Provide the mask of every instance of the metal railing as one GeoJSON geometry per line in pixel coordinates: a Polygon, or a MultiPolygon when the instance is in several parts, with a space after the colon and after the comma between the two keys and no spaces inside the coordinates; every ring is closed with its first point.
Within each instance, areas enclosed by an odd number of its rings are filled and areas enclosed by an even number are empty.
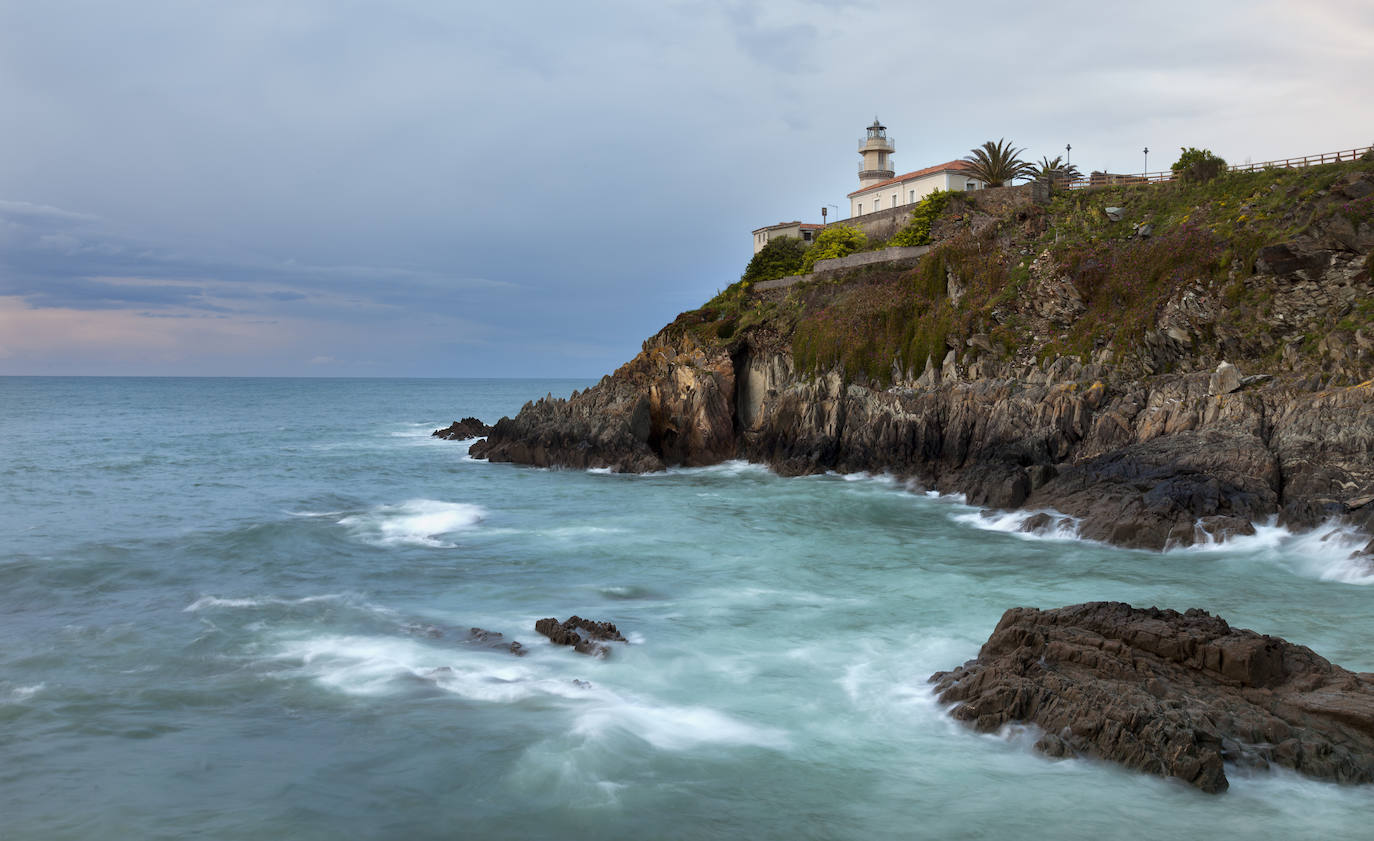
{"type": "Polygon", "coordinates": [[[886,169],[870,170],[866,168],[866,162],[861,160],[862,161],[857,162],[857,168],[860,173],[868,171],[877,172],[888,172],[890,178],[895,171],[891,168],[891,161],[884,162],[888,165],[886,169]]]}
{"type": "MultiPolygon", "coordinates": [[[[1247,172],[1271,168],[1298,168],[1329,163],[1354,161],[1372,150],[1374,145],[1350,150],[1228,166],[1227,170],[1231,172],[1247,172]]],[[[1055,184],[1071,190],[1102,186],[1144,183],[1161,183],[1175,180],[1177,174],[1169,170],[1131,174],[1106,173],[1068,181],[1057,180],[1055,184]]]]}
{"type": "Polygon", "coordinates": [[[866,150],[885,150],[891,152],[895,152],[895,144],[891,138],[881,137],[875,138],[861,138],[858,142],[858,151],[862,152],[866,150]]]}

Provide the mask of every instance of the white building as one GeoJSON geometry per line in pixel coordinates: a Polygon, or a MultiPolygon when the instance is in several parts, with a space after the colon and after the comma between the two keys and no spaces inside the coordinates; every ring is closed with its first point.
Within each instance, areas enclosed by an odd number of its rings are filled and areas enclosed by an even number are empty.
{"type": "MultiPolygon", "coordinates": [[[[849,194],[851,219],[879,211],[914,204],[935,190],[969,191],[986,188],[985,182],[970,175],[971,164],[962,160],[954,160],[897,176],[893,167],[892,157],[895,153],[895,145],[886,134],[886,129],[875,116],[874,123],[867,128],[865,137],[859,140],[858,150],[862,157],[859,166],[860,188],[849,194]]],[[[792,221],[753,230],[753,248],[755,255],[772,239],[782,236],[792,236],[808,243],[826,226],[792,221]]]]}
{"type": "Polygon", "coordinates": [[[816,233],[824,227],[823,225],[796,221],[784,222],[754,230],[754,253],[758,254],[770,240],[785,236],[789,236],[801,240],[807,244],[812,242],[816,233]]]}
{"type": "Polygon", "coordinates": [[[859,152],[862,156],[859,166],[860,189],[848,194],[850,202],[850,216],[855,217],[916,202],[937,189],[963,191],[983,189],[986,183],[970,175],[971,164],[962,160],[955,160],[896,176],[892,164],[891,156],[895,153],[895,145],[886,135],[886,129],[876,120],[867,128],[867,136],[859,141],[859,152]]]}

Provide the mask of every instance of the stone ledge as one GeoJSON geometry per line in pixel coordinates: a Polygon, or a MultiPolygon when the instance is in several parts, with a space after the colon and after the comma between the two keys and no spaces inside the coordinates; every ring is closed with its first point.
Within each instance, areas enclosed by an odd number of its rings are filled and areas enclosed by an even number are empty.
{"type": "Polygon", "coordinates": [[[860,252],[842,257],[816,261],[814,273],[757,282],[753,287],[757,290],[784,288],[842,270],[877,264],[913,265],[916,260],[930,250],[931,246],[915,246],[913,247],[893,247],[872,251],[860,252]]]}

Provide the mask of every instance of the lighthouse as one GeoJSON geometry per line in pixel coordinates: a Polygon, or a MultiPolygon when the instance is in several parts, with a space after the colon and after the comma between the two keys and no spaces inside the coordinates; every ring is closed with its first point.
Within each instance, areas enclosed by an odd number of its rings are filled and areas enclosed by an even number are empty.
{"type": "Polygon", "coordinates": [[[866,136],[859,141],[859,152],[862,157],[859,167],[859,177],[861,189],[872,184],[893,178],[895,173],[892,164],[892,156],[895,151],[894,143],[886,136],[886,127],[880,124],[876,115],[874,121],[866,130],[866,136]]]}

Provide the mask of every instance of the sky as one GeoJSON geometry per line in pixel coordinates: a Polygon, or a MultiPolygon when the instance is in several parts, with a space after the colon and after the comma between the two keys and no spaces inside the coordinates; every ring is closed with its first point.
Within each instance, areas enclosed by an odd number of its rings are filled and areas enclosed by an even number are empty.
{"type": "Polygon", "coordinates": [[[857,187],[858,140],[875,115],[888,127],[899,173],[962,157],[985,140],[1007,138],[1034,160],[1071,150],[1078,168],[1133,172],[1168,168],[1182,146],[1206,147],[1235,164],[1355,148],[1374,144],[1374,5],[1367,0],[972,3],[780,0],[766,2],[369,0],[0,0],[0,375],[600,377],[634,356],[645,337],[738,279],[752,252],[751,230],[785,220],[813,221],[857,187]]]}

